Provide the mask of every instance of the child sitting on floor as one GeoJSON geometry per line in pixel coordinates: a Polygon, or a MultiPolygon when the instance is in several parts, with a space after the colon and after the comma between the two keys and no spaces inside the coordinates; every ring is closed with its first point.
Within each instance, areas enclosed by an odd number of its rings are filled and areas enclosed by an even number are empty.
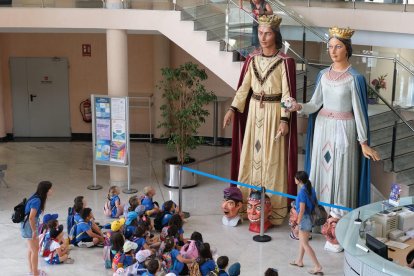
{"type": "Polygon", "coordinates": [[[229,258],[226,256],[220,256],[217,260],[217,265],[219,270],[218,275],[219,276],[229,276],[229,275],[226,271],[226,267],[227,267],[229,262],[229,258]]]}
{"type": "Polygon", "coordinates": [[[48,264],[60,264],[62,263],[71,264],[75,263],[73,259],[69,258],[68,253],[68,247],[65,245],[60,243],[63,243],[63,225],[60,225],[56,228],[54,228],[50,229],[50,239],[51,237],[50,251],[49,256],[46,257],[45,260],[48,264]]]}
{"type": "Polygon", "coordinates": [[[145,206],[145,210],[147,215],[149,216],[153,216],[157,214],[159,211],[159,207],[158,203],[153,201],[153,197],[155,196],[156,192],[156,191],[153,187],[149,186],[146,186],[144,189],[143,194],[144,192],[144,197],[141,201],[141,204],[145,206]]]}
{"type": "Polygon", "coordinates": [[[176,207],[175,203],[171,200],[169,200],[164,203],[162,211],[158,212],[156,217],[154,220],[154,227],[157,231],[161,231],[163,227],[167,226],[171,218],[175,212],[175,207],[176,207]]]}
{"type": "Polygon", "coordinates": [[[81,214],[81,218],[78,224],[76,225],[75,234],[76,239],[75,244],[76,245],[80,247],[91,247],[97,245],[103,244],[104,243],[104,239],[103,235],[98,234],[93,231],[91,225],[91,221],[93,217],[92,210],[89,208],[84,208],[81,214]]]}
{"type": "Polygon", "coordinates": [[[196,260],[192,259],[187,259],[183,257],[180,253],[175,247],[175,242],[173,237],[167,237],[165,241],[165,247],[161,255],[161,258],[163,262],[163,267],[166,272],[171,272],[176,274],[177,275],[187,275],[188,273],[188,269],[186,265],[184,264],[190,264],[194,262],[196,260]]]}
{"type": "Polygon", "coordinates": [[[115,186],[111,186],[109,189],[109,192],[107,197],[107,201],[104,207],[104,214],[109,217],[113,218],[117,218],[121,215],[123,214],[123,206],[120,201],[120,196],[119,198],[120,191],[119,187],[115,186]]]}
{"type": "Polygon", "coordinates": [[[49,214],[48,214],[43,217],[43,221],[42,234],[39,235],[39,254],[41,257],[45,257],[49,256],[50,250],[51,239],[50,234],[50,229],[57,228],[59,224],[57,220],[52,218],[58,217],[56,216],[49,216],[49,214]]]}

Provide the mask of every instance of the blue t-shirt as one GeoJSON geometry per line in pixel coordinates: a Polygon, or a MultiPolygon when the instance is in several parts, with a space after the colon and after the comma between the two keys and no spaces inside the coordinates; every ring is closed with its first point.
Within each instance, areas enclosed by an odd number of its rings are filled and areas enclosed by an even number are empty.
{"type": "Polygon", "coordinates": [[[184,267],[184,264],[178,261],[177,258],[177,256],[181,253],[176,249],[172,249],[171,252],[171,257],[173,265],[173,267],[172,268],[174,273],[179,274],[181,273],[184,267]]]}
{"type": "MultiPolygon", "coordinates": [[[[304,214],[310,215],[315,206],[310,198],[306,188],[304,184],[300,190],[297,196],[296,203],[296,207],[295,205],[298,215],[300,211],[300,204],[301,202],[305,203],[305,207],[306,206],[304,214]]],[[[312,196],[317,202],[316,197],[316,193],[313,187],[312,190],[312,196]]]]}
{"type": "Polygon", "coordinates": [[[75,213],[74,218],[75,225],[76,223],[77,225],[82,218],[79,213],[75,213]]]}
{"type": "Polygon", "coordinates": [[[36,215],[36,219],[38,220],[41,213],[42,212],[40,208],[41,206],[41,201],[39,197],[33,195],[33,196],[30,197],[25,206],[25,214],[28,215],[30,214],[31,209],[36,209],[37,211],[36,215]]]}
{"type": "Polygon", "coordinates": [[[214,260],[210,259],[209,259],[203,263],[200,267],[200,271],[202,275],[202,276],[206,276],[210,271],[214,271],[216,267],[214,260]]]}
{"type": "Polygon", "coordinates": [[[138,237],[140,238],[136,238],[132,241],[136,243],[138,247],[137,246],[136,252],[137,252],[143,248],[143,247],[146,243],[146,239],[143,237],[138,237]]]}
{"type": "Polygon", "coordinates": [[[155,208],[154,207],[153,199],[147,196],[146,196],[142,199],[141,204],[142,205],[146,206],[145,207],[145,211],[151,210],[155,208]]]}
{"type": "Polygon", "coordinates": [[[153,276],[155,275],[149,272],[145,272],[141,275],[144,276],[153,276]]]}
{"type": "Polygon", "coordinates": [[[125,268],[134,264],[134,260],[132,255],[125,255],[124,261],[123,263],[123,267],[125,268]]]}
{"type": "Polygon", "coordinates": [[[86,222],[82,219],[81,219],[77,225],[76,232],[76,241],[78,242],[82,240],[91,237],[85,232],[91,230],[91,226],[86,222]],[[81,236],[78,236],[79,235],[81,236]]]}
{"type": "Polygon", "coordinates": [[[229,276],[229,274],[224,270],[220,270],[218,274],[218,276],[229,276]]]}
{"type": "Polygon", "coordinates": [[[162,219],[162,225],[163,227],[168,225],[169,222],[172,216],[172,214],[168,212],[165,212],[165,213],[162,219]]]}
{"type": "Polygon", "coordinates": [[[117,213],[116,202],[119,201],[120,203],[120,199],[118,195],[113,196],[110,200],[110,206],[112,211],[111,215],[113,216],[111,217],[115,217],[117,213]]]}

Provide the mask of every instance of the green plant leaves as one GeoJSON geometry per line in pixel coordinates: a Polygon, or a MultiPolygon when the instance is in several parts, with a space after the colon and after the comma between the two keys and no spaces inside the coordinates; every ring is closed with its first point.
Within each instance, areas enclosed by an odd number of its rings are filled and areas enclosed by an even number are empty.
{"type": "Polygon", "coordinates": [[[207,91],[202,83],[208,78],[204,69],[199,69],[197,64],[191,62],[187,62],[178,68],[162,68],[161,71],[164,78],[156,87],[163,91],[162,97],[168,102],[160,107],[162,120],[157,127],[166,129],[165,137],[169,137],[167,144],[170,149],[176,150],[178,160],[182,165],[188,157],[188,150],[192,149],[204,142],[201,138],[195,137],[200,127],[210,113],[203,107],[216,99],[216,95],[211,91],[207,91]]]}

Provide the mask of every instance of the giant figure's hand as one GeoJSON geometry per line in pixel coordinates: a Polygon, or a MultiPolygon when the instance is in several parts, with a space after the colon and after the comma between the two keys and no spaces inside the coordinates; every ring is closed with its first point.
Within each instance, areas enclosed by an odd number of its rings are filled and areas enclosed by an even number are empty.
{"type": "Polygon", "coordinates": [[[284,136],[288,134],[289,130],[289,128],[288,124],[289,123],[281,122],[278,129],[278,133],[279,131],[283,137],[284,136]]]}
{"type": "Polygon", "coordinates": [[[234,111],[230,109],[229,109],[225,115],[223,123],[223,128],[224,128],[230,124],[234,117],[234,111]]]}
{"type": "Polygon", "coordinates": [[[361,146],[363,155],[367,158],[372,160],[375,161],[379,161],[381,159],[380,156],[377,151],[376,151],[367,145],[366,144],[362,144],[361,146]]]}

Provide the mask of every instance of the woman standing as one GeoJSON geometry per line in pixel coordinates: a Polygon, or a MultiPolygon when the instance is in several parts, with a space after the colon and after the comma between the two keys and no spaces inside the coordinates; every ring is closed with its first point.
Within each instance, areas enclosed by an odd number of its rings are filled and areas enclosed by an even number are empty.
{"type": "Polygon", "coordinates": [[[290,263],[290,265],[299,267],[303,267],[303,259],[305,252],[309,255],[314,265],[314,269],[307,271],[311,274],[316,275],[323,275],[322,267],[318,260],[314,251],[309,243],[309,239],[310,233],[312,229],[311,213],[315,207],[314,202],[317,202],[316,194],[308,177],[307,173],[303,171],[298,171],[295,176],[295,181],[297,185],[302,185],[302,187],[298,193],[296,201],[296,209],[298,212],[298,217],[296,222],[299,227],[299,239],[300,243],[298,256],[296,260],[290,263]]]}
{"type": "Polygon", "coordinates": [[[30,274],[33,274],[34,276],[43,275],[47,274],[43,271],[38,269],[38,263],[39,241],[38,236],[39,216],[44,210],[47,198],[51,195],[52,189],[52,183],[48,181],[43,181],[39,183],[36,191],[28,200],[25,207],[25,212],[26,218],[21,224],[21,233],[22,237],[28,241],[28,258],[30,274]]]}
{"type": "MultiPolygon", "coordinates": [[[[295,97],[295,71],[294,60],[279,52],[282,45],[282,38],[279,27],[282,19],[275,15],[259,16],[259,38],[262,49],[261,53],[250,57],[245,62],[241,76],[240,84],[232,103],[224,118],[224,127],[234,119],[232,143],[232,153],[231,178],[240,182],[284,193],[296,194],[296,190],[288,189],[288,185],[295,186],[293,178],[294,174],[297,170],[297,163],[296,122],[294,117],[281,105],[281,101],[290,97],[295,97]]],[[[281,225],[287,213],[287,199],[279,196],[271,196],[272,211],[270,215],[270,222],[274,225],[281,225]]],[[[243,195],[243,200],[246,204],[249,189],[241,188],[243,195]]]]}

